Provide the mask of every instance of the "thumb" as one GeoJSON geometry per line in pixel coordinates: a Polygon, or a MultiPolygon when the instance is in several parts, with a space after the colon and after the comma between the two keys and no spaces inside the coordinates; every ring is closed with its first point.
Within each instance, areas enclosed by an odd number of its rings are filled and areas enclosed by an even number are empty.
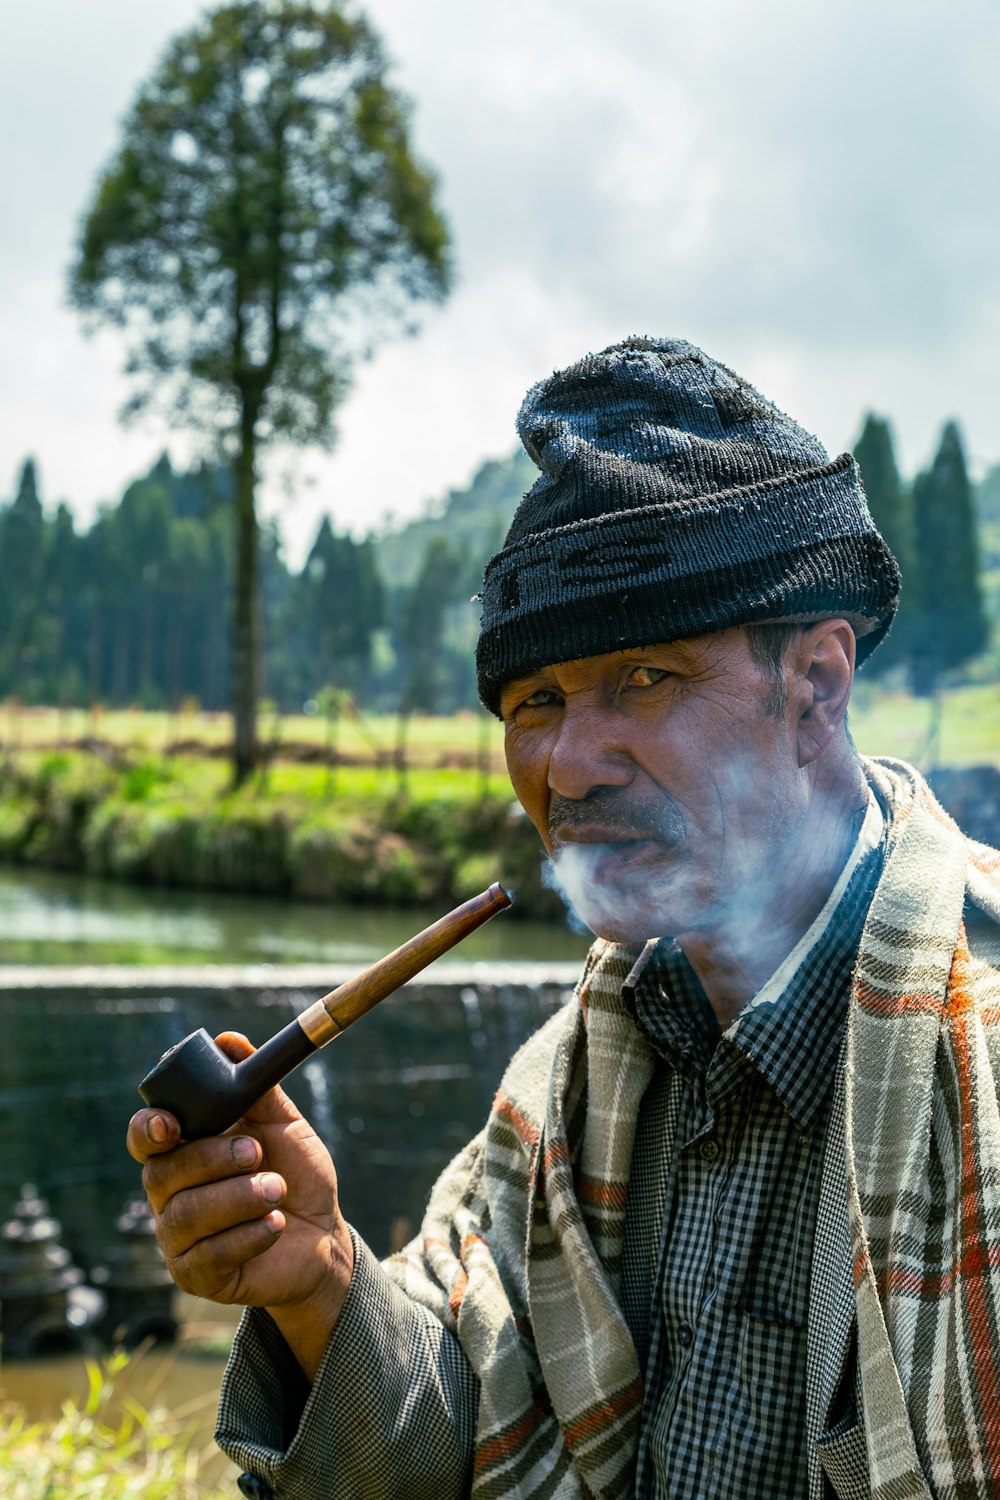
{"type": "MultiPolygon", "coordinates": [[[[303,1118],[297,1107],[280,1085],[276,1085],[251,1104],[242,1114],[241,1119],[252,1125],[285,1124],[303,1118]]],[[[244,1034],[227,1030],[215,1037],[216,1043],[229,1059],[235,1062],[241,1062],[257,1050],[244,1034]]]]}
{"type": "Polygon", "coordinates": [[[231,1031],[227,1031],[215,1036],[216,1043],[226,1056],[235,1062],[241,1061],[257,1050],[244,1034],[231,1031]]]}

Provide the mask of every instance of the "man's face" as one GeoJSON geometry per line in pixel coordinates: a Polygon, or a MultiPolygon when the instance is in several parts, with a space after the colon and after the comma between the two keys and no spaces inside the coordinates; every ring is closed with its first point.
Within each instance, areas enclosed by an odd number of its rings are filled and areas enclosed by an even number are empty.
{"type": "Polygon", "coordinates": [[[632,943],[722,926],[757,908],[780,869],[782,853],[806,814],[806,790],[798,762],[797,709],[794,694],[779,715],[767,711],[774,683],[751,657],[744,628],[710,634],[675,643],[613,653],[549,666],[506,685],[501,696],[507,763],[516,794],[538,830],[578,915],[599,935],[632,943]]]}

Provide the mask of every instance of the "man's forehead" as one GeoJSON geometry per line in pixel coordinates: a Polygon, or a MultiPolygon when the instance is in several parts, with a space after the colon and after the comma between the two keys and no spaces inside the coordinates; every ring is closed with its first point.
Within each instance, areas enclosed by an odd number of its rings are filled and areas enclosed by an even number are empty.
{"type": "MultiPolygon", "coordinates": [[[[665,655],[684,660],[694,660],[709,654],[718,654],[735,645],[746,636],[747,626],[739,626],[717,631],[664,640],[656,640],[646,643],[626,647],[610,652],[573,660],[594,664],[613,664],[653,655],[665,655]]],[[[573,664],[568,662],[552,663],[556,667],[573,664]]]]}
{"type": "Polygon", "coordinates": [[[655,658],[675,661],[682,664],[693,664],[726,654],[746,639],[746,626],[739,626],[720,631],[671,640],[626,647],[610,652],[590,656],[558,660],[541,664],[531,671],[510,680],[509,685],[533,681],[539,676],[612,669],[623,664],[655,658]]]}

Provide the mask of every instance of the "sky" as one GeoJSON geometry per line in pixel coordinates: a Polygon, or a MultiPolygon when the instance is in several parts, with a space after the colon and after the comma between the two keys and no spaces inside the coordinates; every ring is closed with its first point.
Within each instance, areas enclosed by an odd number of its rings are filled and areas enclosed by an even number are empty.
{"type": "MultiPolygon", "coordinates": [[[[406,519],[516,445],[515,416],[525,390],[539,378],[631,333],[685,337],[744,375],[836,452],[852,445],[867,409],[891,418],[905,473],[929,462],[945,419],[958,418],[975,470],[1000,462],[1000,89],[1000,0],[839,0],[823,7],[794,0],[616,0],[511,0],[477,7],[466,0],[370,0],[364,9],[384,40],[396,85],[412,100],[414,146],[436,175],[452,233],[458,281],[447,303],[422,315],[417,335],[386,343],[357,372],[332,453],[274,451],[266,461],[260,509],[278,517],[290,564],[300,566],[323,512],[355,535],[406,519]]],[[[121,338],[111,331],[87,338],[64,287],[79,222],[99,172],[119,146],[123,115],[171,36],[195,23],[206,7],[191,0],[38,0],[32,6],[6,1],[0,71],[0,502],[12,495],[23,458],[36,457],[46,505],[67,500],[83,528],[166,448],[178,464],[192,455],[191,438],[154,420],[125,431],[116,416],[129,394],[121,338]]]]}

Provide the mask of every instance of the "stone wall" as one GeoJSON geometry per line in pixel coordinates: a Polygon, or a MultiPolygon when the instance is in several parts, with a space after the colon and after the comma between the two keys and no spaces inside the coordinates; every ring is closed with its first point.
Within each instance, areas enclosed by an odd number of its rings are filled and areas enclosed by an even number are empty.
{"type": "MultiPolygon", "coordinates": [[[[126,1123],[138,1104],[137,1082],[165,1049],[202,1024],[213,1034],[234,1028],[261,1042],[328,988],[351,974],[297,967],[285,969],[76,970],[70,981],[61,970],[7,969],[0,980],[0,1219],[8,1214],[24,1181],[36,1184],[64,1226],[65,1241],[78,1264],[88,1270],[103,1258],[115,1217],[139,1185],[139,1170],[123,1148],[126,1123]]],[[[507,1059],[566,998],[577,974],[573,965],[477,964],[433,969],[393,996],[290,1077],[288,1089],[333,1149],[340,1169],[344,1210],[376,1251],[383,1254],[417,1226],[429,1187],[448,1160],[481,1127],[507,1059]]]]}

